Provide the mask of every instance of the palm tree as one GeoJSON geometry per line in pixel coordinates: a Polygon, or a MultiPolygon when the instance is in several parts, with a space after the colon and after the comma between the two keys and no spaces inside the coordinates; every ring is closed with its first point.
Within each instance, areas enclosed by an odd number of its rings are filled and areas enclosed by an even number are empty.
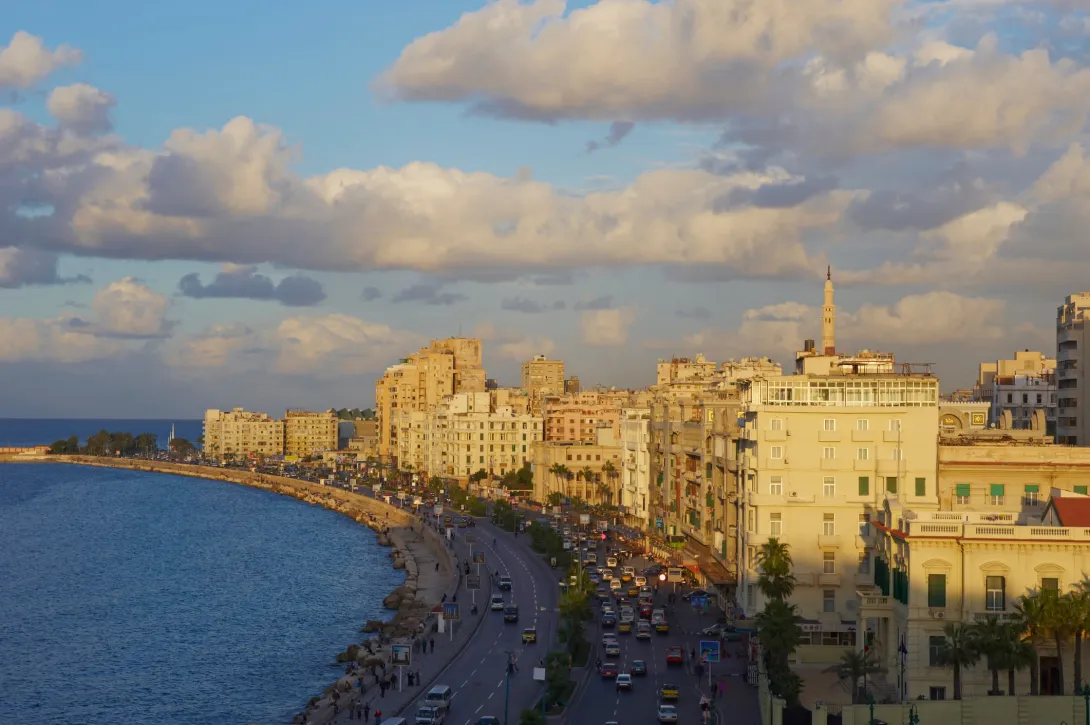
{"type": "Polygon", "coordinates": [[[1018,670],[1031,668],[1031,684],[1036,684],[1034,678],[1036,674],[1032,668],[1036,663],[1036,651],[1034,645],[1027,639],[1021,636],[1015,627],[1009,627],[1010,637],[1007,650],[1003,657],[1003,662],[1007,669],[1008,679],[1008,695],[1014,696],[1016,687],[1015,680],[1015,675],[1018,670]]]}
{"type": "Polygon", "coordinates": [[[801,642],[803,634],[801,626],[802,620],[795,607],[780,600],[774,600],[767,603],[763,611],[757,616],[758,630],[763,652],[764,663],[769,682],[775,693],[793,705],[797,701],[802,682],[791,670],[788,664],[789,655],[795,651],[801,642]]]}
{"type": "Polygon", "coordinates": [[[975,640],[978,652],[985,657],[992,677],[992,685],[989,695],[996,695],[1001,694],[999,687],[999,669],[1005,665],[1005,658],[1010,649],[1009,644],[1010,639],[1009,628],[1006,624],[1001,623],[997,615],[989,615],[983,620],[970,625],[970,634],[975,640]]]}
{"type": "Polygon", "coordinates": [[[961,624],[947,623],[943,629],[945,639],[939,647],[937,654],[938,663],[942,666],[953,668],[953,699],[961,700],[962,688],[962,669],[972,667],[979,661],[981,654],[971,626],[961,624]]]}
{"type": "Polygon", "coordinates": [[[1063,644],[1069,639],[1074,631],[1074,614],[1071,599],[1066,595],[1062,595],[1056,590],[1048,589],[1037,595],[1044,598],[1045,622],[1047,629],[1055,644],[1058,673],[1058,695],[1064,695],[1063,644]]]}
{"type": "Polygon", "coordinates": [[[555,463],[549,467],[548,472],[552,474],[555,478],[557,483],[557,490],[559,490],[560,486],[559,482],[563,474],[564,469],[563,464],[555,463]]]}
{"type": "Polygon", "coordinates": [[[1016,615],[1015,624],[1022,637],[1032,648],[1032,660],[1029,665],[1030,671],[1030,694],[1036,697],[1039,693],[1039,655],[1037,647],[1044,641],[1047,630],[1047,613],[1046,600],[1037,594],[1022,595],[1014,605],[1016,615]]]}
{"type": "MultiPolygon", "coordinates": [[[[616,467],[613,462],[607,460],[602,467],[602,473],[605,477],[607,483],[609,487],[610,491],[608,498],[611,503],[613,499],[613,490],[614,484],[618,476],[618,472],[616,467]]],[[[620,497],[618,495],[618,502],[620,497]]]]}
{"type": "Polygon", "coordinates": [[[1078,692],[1082,684],[1082,653],[1083,637],[1086,632],[1090,630],[1090,580],[1084,580],[1074,585],[1074,590],[1066,595],[1069,604],[1072,626],[1072,634],[1074,645],[1074,691],[1078,692]]]}
{"type": "Polygon", "coordinates": [[[590,500],[589,491],[590,484],[595,480],[595,475],[593,469],[588,465],[579,470],[579,475],[583,481],[583,498],[588,501],[590,500]]]}
{"type": "Polygon", "coordinates": [[[761,570],[757,584],[758,588],[768,599],[783,602],[790,596],[794,589],[796,580],[791,572],[793,564],[789,545],[781,542],[776,538],[771,538],[757,551],[756,562],[761,570]]]}
{"type": "Polygon", "coordinates": [[[886,671],[875,658],[874,652],[870,650],[862,651],[852,650],[841,654],[841,661],[825,669],[825,672],[836,674],[839,682],[849,688],[853,704],[860,704],[866,700],[866,678],[871,675],[886,671]]]}
{"type": "Polygon", "coordinates": [[[572,481],[576,478],[576,473],[570,469],[566,466],[567,465],[563,466],[564,470],[564,475],[566,482],[566,494],[570,499],[571,495],[571,485],[572,481]]]}

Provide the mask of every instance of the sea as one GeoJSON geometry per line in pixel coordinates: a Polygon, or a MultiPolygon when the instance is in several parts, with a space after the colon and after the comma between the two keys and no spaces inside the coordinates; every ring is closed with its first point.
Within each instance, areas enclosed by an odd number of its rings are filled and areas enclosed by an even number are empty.
{"type": "Polygon", "coordinates": [[[202,420],[182,419],[175,420],[167,419],[36,419],[0,418],[0,447],[18,446],[48,445],[76,434],[82,445],[91,436],[102,430],[121,433],[128,432],[133,434],[150,433],[158,435],[159,447],[165,449],[172,429],[177,438],[183,438],[194,444],[202,434],[202,420]]]}
{"type": "MultiPolygon", "coordinates": [[[[404,580],[369,530],[336,513],[275,494],[226,483],[161,474],[45,463],[41,464],[0,464],[0,722],[24,725],[162,725],[233,725],[286,723],[340,674],[333,657],[360,636],[359,629],[366,620],[383,617],[381,599],[404,580]]],[[[100,429],[160,432],[162,425],[128,426],[129,421],[38,421],[31,434],[17,432],[18,423],[0,422],[0,439],[7,445],[47,442],[74,434],[84,437],[100,429]]],[[[184,438],[179,420],[175,434],[184,438]]]]}

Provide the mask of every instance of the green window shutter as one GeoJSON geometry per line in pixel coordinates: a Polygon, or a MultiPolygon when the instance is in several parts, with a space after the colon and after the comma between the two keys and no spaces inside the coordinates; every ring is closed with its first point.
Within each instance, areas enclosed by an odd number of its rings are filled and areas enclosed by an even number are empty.
{"type": "Polygon", "coordinates": [[[897,494],[897,477],[886,477],[886,488],[887,492],[897,494]]]}
{"type": "Polygon", "coordinates": [[[660,487],[663,483],[663,479],[664,475],[663,472],[659,472],[657,476],[657,482],[660,487]]]}
{"type": "Polygon", "coordinates": [[[990,496],[996,497],[1000,497],[1004,496],[1005,492],[1005,488],[1004,484],[993,484],[995,483],[989,485],[990,496]]]}
{"type": "Polygon", "coordinates": [[[1084,485],[1074,485],[1073,489],[1075,493],[1083,495],[1087,495],[1088,491],[1088,486],[1084,485]]]}
{"type": "Polygon", "coordinates": [[[930,574],[928,577],[928,582],[927,607],[941,608],[946,606],[946,576],[941,574],[930,574]]]}
{"type": "Polygon", "coordinates": [[[709,479],[712,477],[712,463],[706,463],[705,468],[705,477],[709,479]]]}
{"type": "Polygon", "coordinates": [[[961,497],[969,497],[971,494],[971,485],[967,483],[958,483],[955,487],[956,496],[961,497]]]}
{"type": "Polygon", "coordinates": [[[860,476],[858,479],[858,491],[859,495],[869,495],[869,476],[860,476]]]}
{"type": "Polygon", "coordinates": [[[1036,484],[1026,484],[1025,487],[1025,493],[1039,493],[1039,486],[1036,484]]]}
{"type": "Polygon", "coordinates": [[[926,478],[915,478],[915,496],[926,496],[926,478]]]}

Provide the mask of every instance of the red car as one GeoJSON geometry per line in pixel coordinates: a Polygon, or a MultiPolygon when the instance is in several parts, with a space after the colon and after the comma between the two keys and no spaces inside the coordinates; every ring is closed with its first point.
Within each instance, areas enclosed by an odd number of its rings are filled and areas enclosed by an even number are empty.
{"type": "Polygon", "coordinates": [[[666,661],[668,665],[673,664],[683,664],[683,651],[681,646],[671,646],[666,648],[666,661]]]}
{"type": "Polygon", "coordinates": [[[618,672],[618,666],[614,663],[603,663],[599,670],[603,679],[616,678],[618,672]]]}

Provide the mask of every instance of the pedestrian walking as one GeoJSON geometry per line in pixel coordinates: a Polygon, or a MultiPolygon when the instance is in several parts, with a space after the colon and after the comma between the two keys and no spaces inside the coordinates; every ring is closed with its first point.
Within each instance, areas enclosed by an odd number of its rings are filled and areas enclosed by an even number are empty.
{"type": "Polygon", "coordinates": [[[369,703],[365,703],[363,707],[363,713],[365,722],[369,718],[371,710],[371,707],[369,703]]]}
{"type": "Polygon", "coordinates": [[[430,649],[433,654],[434,652],[435,642],[435,638],[431,638],[430,641],[430,649]]]}
{"type": "Polygon", "coordinates": [[[376,724],[380,722],[382,714],[381,710],[376,709],[374,715],[375,713],[375,722],[376,724]]]}

